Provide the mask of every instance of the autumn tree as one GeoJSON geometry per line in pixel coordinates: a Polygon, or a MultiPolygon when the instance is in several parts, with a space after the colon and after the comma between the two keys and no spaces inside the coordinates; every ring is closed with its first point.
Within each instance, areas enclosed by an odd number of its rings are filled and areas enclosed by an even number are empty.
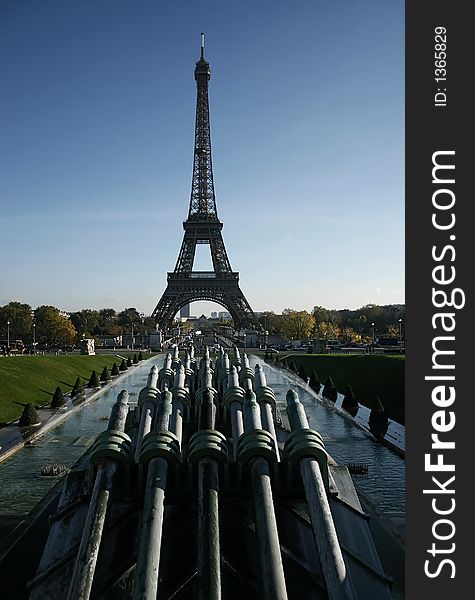
{"type": "Polygon", "coordinates": [[[292,338],[299,339],[308,339],[312,332],[315,324],[315,318],[306,311],[297,311],[290,309],[285,309],[282,314],[283,318],[282,327],[282,332],[288,339],[292,338]]]}
{"type": "Polygon", "coordinates": [[[35,316],[37,331],[37,338],[50,346],[64,346],[73,345],[75,341],[77,333],[75,328],[69,318],[60,313],[58,309],[52,306],[42,305],[35,310],[35,316]]]}

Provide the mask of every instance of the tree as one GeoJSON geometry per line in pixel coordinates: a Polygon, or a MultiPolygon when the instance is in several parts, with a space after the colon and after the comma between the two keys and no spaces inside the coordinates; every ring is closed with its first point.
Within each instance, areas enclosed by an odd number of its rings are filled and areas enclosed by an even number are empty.
{"type": "Polygon", "coordinates": [[[40,425],[41,421],[37,412],[33,404],[29,403],[25,406],[19,421],[19,426],[24,427],[36,425],[40,425]]]}
{"type": "Polygon", "coordinates": [[[39,341],[48,345],[57,347],[73,345],[75,341],[77,332],[69,318],[64,315],[55,307],[43,305],[39,307],[35,310],[35,318],[37,326],[37,337],[39,341]]]}
{"type": "Polygon", "coordinates": [[[90,377],[88,384],[88,387],[91,388],[96,388],[100,387],[100,384],[99,379],[95,370],[93,370],[90,377]]]}
{"type": "Polygon", "coordinates": [[[100,321],[100,315],[97,310],[83,309],[83,310],[73,313],[70,316],[71,321],[79,336],[85,335],[87,337],[91,337],[98,332],[100,321]]]}
{"type": "Polygon", "coordinates": [[[100,381],[105,382],[107,382],[111,380],[111,375],[107,366],[108,365],[104,366],[104,367],[100,377],[100,381]]]}
{"type": "Polygon", "coordinates": [[[117,362],[114,362],[111,369],[111,374],[112,376],[116,376],[120,374],[119,369],[116,363],[117,362]]]}
{"type": "Polygon", "coordinates": [[[397,324],[392,324],[388,326],[388,334],[393,337],[398,339],[400,330],[399,329],[399,325],[397,324]]]}
{"type": "Polygon", "coordinates": [[[353,328],[349,327],[344,327],[340,332],[340,334],[339,339],[344,343],[357,343],[361,342],[361,335],[356,332],[353,328]]]}
{"type": "Polygon", "coordinates": [[[285,309],[282,314],[283,318],[282,331],[285,337],[289,339],[291,338],[300,339],[308,339],[315,325],[315,318],[306,311],[297,311],[290,309],[285,309]]]}
{"type": "Polygon", "coordinates": [[[79,376],[76,379],[75,383],[71,391],[71,398],[78,396],[80,396],[84,394],[84,390],[82,381],[79,376]]]}
{"type": "Polygon", "coordinates": [[[9,321],[10,338],[15,339],[18,337],[24,338],[23,337],[31,334],[33,321],[32,314],[32,310],[30,305],[17,302],[11,302],[0,308],[0,337],[7,337],[7,322],[9,321]]]}
{"type": "Polygon", "coordinates": [[[131,330],[132,325],[137,326],[142,323],[142,317],[138,312],[136,308],[127,308],[123,311],[117,314],[117,318],[118,324],[122,327],[123,333],[128,332],[131,330]]]}
{"type": "Polygon", "coordinates": [[[53,397],[51,403],[51,407],[57,409],[55,408],[59,408],[64,405],[64,396],[60,387],[58,386],[57,386],[53,395],[53,397]]]}
{"type": "Polygon", "coordinates": [[[323,322],[317,324],[314,329],[314,333],[317,338],[329,340],[338,339],[340,335],[340,328],[336,325],[332,323],[328,322],[323,322]]]}

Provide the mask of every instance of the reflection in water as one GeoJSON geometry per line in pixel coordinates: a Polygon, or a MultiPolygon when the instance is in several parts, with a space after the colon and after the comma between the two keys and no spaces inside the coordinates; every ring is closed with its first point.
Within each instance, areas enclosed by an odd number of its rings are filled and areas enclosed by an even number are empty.
{"type": "MultiPolygon", "coordinates": [[[[162,366],[163,357],[159,356],[137,366],[120,381],[104,392],[98,399],[72,415],[31,446],[26,446],[0,465],[0,513],[27,513],[47,493],[58,479],[41,477],[40,472],[43,464],[59,462],[70,467],[93,442],[96,436],[105,429],[105,424],[101,418],[109,416],[111,407],[121,389],[128,389],[130,396],[130,402],[133,407],[137,400],[138,391],[145,385],[148,373],[153,363],[162,366]]],[[[327,450],[339,464],[362,463],[368,465],[368,477],[355,477],[355,483],[384,514],[403,515],[405,503],[404,480],[404,459],[376,441],[366,432],[350,422],[324,403],[319,401],[310,393],[270,366],[263,364],[269,386],[273,388],[284,423],[288,425],[285,410],[285,396],[289,388],[298,389],[299,396],[306,409],[310,426],[322,434],[327,450]]],[[[257,361],[253,356],[250,363],[254,367],[257,361]]]]}

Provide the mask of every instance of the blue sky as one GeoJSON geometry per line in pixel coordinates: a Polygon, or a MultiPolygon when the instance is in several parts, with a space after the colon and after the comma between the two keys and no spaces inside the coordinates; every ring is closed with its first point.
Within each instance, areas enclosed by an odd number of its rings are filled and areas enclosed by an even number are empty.
{"type": "MultiPolygon", "coordinates": [[[[132,306],[149,315],[166,287],[166,273],[174,268],[183,235],[182,222],[187,216],[191,185],[196,91],[193,70],[199,55],[200,31],[206,32],[206,57],[211,64],[210,101],[214,178],[219,217],[224,223],[223,235],[232,267],[240,273],[240,285],[254,310],[312,309],[315,304],[333,308],[354,308],[369,303],[404,303],[404,4],[401,0],[282,1],[224,1],[84,0],[6,0],[0,4],[0,233],[0,306],[14,299],[32,305],[51,304],[65,310],[110,307],[120,310],[132,306]]],[[[200,253],[195,268],[205,268],[210,260],[200,253]]]]}

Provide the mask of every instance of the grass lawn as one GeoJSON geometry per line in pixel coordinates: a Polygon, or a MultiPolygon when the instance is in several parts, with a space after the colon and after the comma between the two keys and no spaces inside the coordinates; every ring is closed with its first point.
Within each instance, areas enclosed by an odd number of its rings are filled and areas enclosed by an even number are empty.
{"type": "MultiPolygon", "coordinates": [[[[99,377],[105,365],[110,369],[115,361],[119,367],[121,360],[113,354],[100,354],[95,356],[79,355],[68,355],[60,356],[52,355],[4,357],[0,358],[0,423],[10,422],[21,415],[24,404],[31,403],[37,407],[47,404],[51,401],[55,388],[59,385],[64,393],[71,391],[77,377],[81,377],[86,384],[94,369],[99,377]]],[[[125,357],[131,353],[117,352],[125,357]]]]}
{"type": "Polygon", "coordinates": [[[400,423],[405,424],[405,357],[400,355],[344,355],[340,354],[316,355],[295,353],[278,355],[280,359],[286,358],[287,365],[292,360],[298,367],[302,364],[308,377],[314,370],[323,384],[330,375],[338,391],[342,393],[347,384],[350,384],[359,403],[371,408],[375,397],[379,397],[389,417],[400,423]]]}

